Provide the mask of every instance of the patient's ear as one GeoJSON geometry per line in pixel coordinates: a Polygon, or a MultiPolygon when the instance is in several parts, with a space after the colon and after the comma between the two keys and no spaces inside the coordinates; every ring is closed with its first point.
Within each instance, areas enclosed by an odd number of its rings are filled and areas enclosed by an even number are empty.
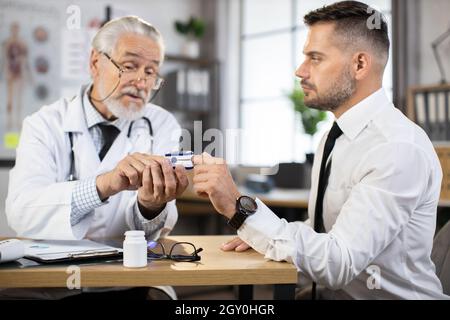
{"type": "Polygon", "coordinates": [[[358,80],[362,80],[366,78],[370,72],[372,68],[372,57],[369,53],[365,52],[357,52],[353,57],[353,70],[355,75],[355,79],[358,80]]]}

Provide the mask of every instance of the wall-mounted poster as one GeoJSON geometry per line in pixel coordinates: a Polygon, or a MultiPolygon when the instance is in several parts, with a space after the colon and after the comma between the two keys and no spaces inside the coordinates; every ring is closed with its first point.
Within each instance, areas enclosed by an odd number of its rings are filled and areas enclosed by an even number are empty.
{"type": "Polygon", "coordinates": [[[59,45],[57,35],[50,32],[58,32],[61,18],[60,10],[50,3],[44,3],[33,1],[12,1],[0,0],[0,133],[0,159],[14,159],[23,119],[43,105],[55,99],[60,90],[58,81],[54,81],[58,69],[59,59],[59,53],[54,50],[59,45]],[[50,84],[53,90],[38,88],[41,83],[50,84]]]}
{"type": "Polygon", "coordinates": [[[82,0],[76,5],[69,1],[53,0],[40,1],[30,0],[0,0],[0,160],[9,160],[14,159],[23,119],[45,105],[53,102],[62,97],[70,98],[77,93],[80,85],[89,82],[88,61],[90,53],[90,42],[100,25],[97,21],[104,19],[105,5],[87,0],[82,0]],[[80,13],[79,26],[74,26],[69,24],[75,12],[80,13]]]}
{"type": "Polygon", "coordinates": [[[21,27],[18,22],[12,22],[10,25],[10,35],[3,41],[2,48],[3,74],[5,78],[6,90],[6,125],[5,127],[7,132],[10,132],[20,125],[22,106],[22,95],[28,82],[31,82],[31,71],[29,65],[29,47],[25,39],[21,36],[20,31],[21,27]]]}
{"type": "Polygon", "coordinates": [[[35,28],[33,33],[34,37],[34,39],[38,42],[42,42],[42,43],[46,41],[48,37],[48,33],[44,26],[39,26],[35,28]]]}
{"type": "Polygon", "coordinates": [[[43,106],[64,97],[70,99],[79,92],[80,85],[90,83],[89,68],[89,59],[92,39],[107,16],[107,7],[112,8],[110,17],[114,18],[129,14],[137,15],[149,21],[160,29],[164,36],[168,50],[178,45],[171,21],[178,17],[177,11],[181,10],[187,17],[195,11],[190,3],[182,0],[172,1],[151,1],[151,5],[145,1],[124,2],[119,0],[79,0],[75,1],[65,0],[0,0],[0,160],[11,160],[15,158],[15,150],[20,137],[20,132],[23,119],[43,106]],[[169,13],[169,16],[161,15],[161,12],[169,13]]]}

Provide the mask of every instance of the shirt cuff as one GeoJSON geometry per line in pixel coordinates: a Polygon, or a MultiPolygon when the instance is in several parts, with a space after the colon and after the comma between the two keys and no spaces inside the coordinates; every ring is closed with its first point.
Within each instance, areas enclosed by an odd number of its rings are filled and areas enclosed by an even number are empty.
{"type": "Polygon", "coordinates": [[[102,202],[98,194],[96,186],[96,177],[92,177],[84,180],[78,181],[73,191],[72,198],[71,223],[72,226],[76,225],[79,222],[86,216],[91,213],[94,209],[103,205],[108,201],[102,202]]]}
{"type": "Polygon", "coordinates": [[[155,226],[163,226],[168,215],[167,204],[165,206],[161,212],[154,218],[150,220],[146,219],[139,210],[138,201],[137,199],[133,207],[134,215],[135,219],[134,219],[136,227],[141,230],[140,226],[144,226],[150,224],[154,225],[155,226]]]}
{"type": "Polygon", "coordinates": [[[257,197],[256,201],[259,209],[253,214],[248,217],[238,231],[238,236],[253,248],[264,255],[271,245],[271,240],[275,239],[283,227],[283,221],[277,216],[261,201],[257,197]]]}

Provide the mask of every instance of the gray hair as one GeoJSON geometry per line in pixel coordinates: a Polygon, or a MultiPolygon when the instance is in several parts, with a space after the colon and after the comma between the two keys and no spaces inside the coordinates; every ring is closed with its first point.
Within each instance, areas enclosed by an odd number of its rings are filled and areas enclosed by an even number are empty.
{"type": "Polygon", "coordinates": [[[126,16],[120,18],[114,19],[108,22],[103,26],[100,29],[92,40],[92,47],[100,52],[104,52],[111,55],[117,41],[122,34],[127,33],[132,33],[148,37],[156,42],[160,49],[161,54],[160,61],[160,66],[164,59],[165,46],[164,45],[163,39],[160,33],[153,25],[136,16],[126,16]]]}

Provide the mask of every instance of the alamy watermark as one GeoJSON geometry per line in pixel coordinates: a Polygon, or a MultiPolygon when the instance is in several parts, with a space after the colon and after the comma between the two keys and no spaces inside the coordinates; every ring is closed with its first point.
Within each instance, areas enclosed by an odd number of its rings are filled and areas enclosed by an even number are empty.
{"type": "Polygon", "coordinates": [[[366,270],[371,275],[367,278],[366,282],[367,288],[370,290],[381,289],[381,271],[379,266],[374,265],[370,265],[366,270]]]}
{"type": "MultiPolygon", "coordinates": [[[[182,129],[181,134],[180,151],[192,151],[196,154],[200,154],[204,152],[212,154],[216,157],[224,159],[228,165],[234,166],[241,165],[241,144],[246,136],[257,136],[259,133],[252,130],[240,129],[227,129],[223,130],[212,128],[203,131],[202,121],[194,121],[193,133],[186,129],[182,129]],[[194,150],[190,150],[192,145],[194,150]]],[[[256,159],[263,157],[265,152],[277,152],[263,147],[268,144],[262,138],[254,141],[255,144],[259,144],[259,148],[251,155],[256,159]]],[[[279,169],[279,165],[275,164],[271,166],[258,167],[259,174],[268,176],[277,174],[279,169]]],[[[177,133],[173,133],[172,141],[178,139],[177,133]]]]}
{"type": "Polygon", "coordinates": [[[66,12],[69,15],[66,20],[66,27],[70,30],[77,30],[81,29],[81,10],[79,6],[77,5],[71,5],[67,7],[66,12]]]}
{"type": "Polygon", "coordinates": [[[381,10],[375,8],[369,7],[367,9],[367,13],[370,14],[372,14],[367,20],[366,24],[368,29],[370,30],[379,29],[377,30],[381,29],[381,25],[383,18],[383,14],[382,16],[381,10]]]}
{"type": "Polygon", "coordinates": [[[66,281],[66,286],[69,290],[80,289],[81,289],[81,270],[79,266],[73,265],[67,266],[66,273],[69,275],[66,281]]]}

